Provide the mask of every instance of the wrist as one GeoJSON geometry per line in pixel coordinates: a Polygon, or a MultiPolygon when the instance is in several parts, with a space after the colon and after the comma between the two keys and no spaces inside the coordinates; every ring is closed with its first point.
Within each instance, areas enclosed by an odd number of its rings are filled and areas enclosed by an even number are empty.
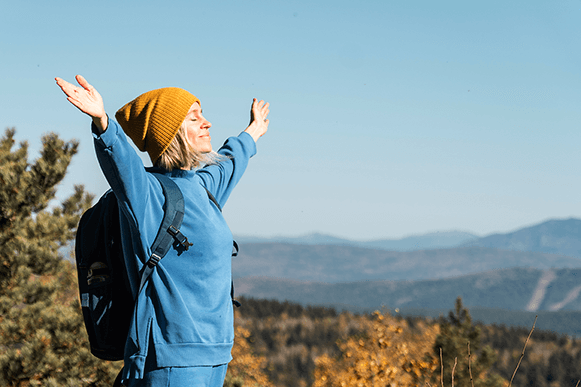
{"type": "Polygon", "coordinates": [[[93,122],[99,132],[99,134],[101,134],[105,132],[108,126],[108,117],[105,113],[105,115],[101,117],[92,117],[93,122]]]}
{"type": "Polygon", "coordinates": [[[255,143],[259,139],[260,135],[258,135],[256,130],[251,130],[254,129],[250,126],[243,131],[247,133],[253,138],[253,139],[255,143]]]}

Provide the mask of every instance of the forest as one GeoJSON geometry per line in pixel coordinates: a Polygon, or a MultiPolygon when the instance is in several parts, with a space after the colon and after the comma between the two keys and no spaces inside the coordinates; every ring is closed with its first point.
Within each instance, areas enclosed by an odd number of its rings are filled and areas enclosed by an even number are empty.
{"type": "Polygon", "coordinates": [[[383,386],[393,383],[400,385],[440,385],[441,366],[438,347],[443,347],[444,383],[451,386],[451,373],[456,357],[458,362],[455,378],[455,385],[471,385],[470,379],[461,375],[469,370],[465,360],[468,356],[467,342],[470,341],[472,369],[474,385],[508,385],[527,342],[526,350],[512,382],[514,386],[575,386],[581,378],[581,341],[549,331],[535,330],[528,328],[488,325],[472,322],[468,309],[457,298],[455,307],[448,315],[435,319],[414,317],[394,316],[378,311],[372,314],[356,315],[346,312],[338,313],[331,308],[304,307],[294,303],[241,298],[242,305],[236,312],[236,323],[250,332],[246,339],[251,343],[254,354],[265,359],[264,372],[275,386],[341,386],[339,379],[352,380],[345,385],[383,386]],[[371,363],[382,357],[387,360],[387,366],[400,366],[392,379],[378,380],[380,373],[371,371],[371,363]],[[384,348],[379,345],[378,328],[391,333],[383,337],[392,343],[384,348]],[[476,382],[477,359],[482,357],[480,381],[476,382]],[[337,382],[322,383],[323,378],[329,380],[334,372],[337,382]],[[367,375],[361,368],[365,363],[370,368],[367,375]],[[358,352],[356,361],[348,359],[358,352]]]}
{"type": "MultiPolygon", "coordinates": [[[[236,337],[225,385],[229,387],[256,386],[322,387],[341,386],[437,386],[506,386],[512,381],[513,386],[575,386],[581,378],[581,341],[574,338],[531,328],[519,328],[480,324],[474,321],[460,298],[450,301],[450,314],[435,319],[399,316],[380,310],[370,314],[354,314],[327,308],[260,299],[240,298],[241,307],[235,309],[235,327],[236,337]]],[[[54,204],[56,189],[79,145],[74,141],[65,142],[54,134],[44,135],[41,156],[30,163],[26,141],[15,146],[15,130],[10,129],[0,137],[0,386],[110,386],[121,367],[121,363],[101,361],[90,354],[79,303],[75,269],[68,250],[81,214],[89,207],[93,197],[80,186],[62,202],[54,204]]]]}

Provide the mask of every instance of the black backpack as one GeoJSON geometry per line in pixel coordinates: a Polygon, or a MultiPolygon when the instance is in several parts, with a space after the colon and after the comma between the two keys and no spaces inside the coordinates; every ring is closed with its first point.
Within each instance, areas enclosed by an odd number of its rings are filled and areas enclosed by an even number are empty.
{"type": "MultiPolygon", "coordinates": [[[[119,224],[119,210],[117,200],[113,192],[109,189],[95,205],[84,213],[78,225],[75,249],[81,304],[85,325],[89,338],[91,353],[102,360],[122,360],[135,300],[132,295],[124,263],[119,224]]],[[[139,294],[157,264],[173,246],[180,254],[191,246],[186,237],[179,231],[184,215],[184,202],[182,193],[174,182],[166,176],[153,173],[162,185],[165,198],[163,221],[151,249],[152,253],[142,271],[139,294]]],[[[208,192],[209,198],[216,202],[212,195],[208,192]]]]}

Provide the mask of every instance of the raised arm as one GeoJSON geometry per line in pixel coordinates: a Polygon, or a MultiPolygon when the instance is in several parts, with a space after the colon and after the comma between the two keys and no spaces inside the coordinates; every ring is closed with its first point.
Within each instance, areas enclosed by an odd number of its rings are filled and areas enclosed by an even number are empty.
{"type": "Polygon", "coordinates": [[[251,109],[251,120],[249,125],[244,131],[251,135],[255,142],[263,135],[265,134],[268,129],[269,121],[267,118],[269,113],[269,103],[266,103],[262,100],[258,101],[254,97],[251,109]]]}
{"type": "Polygon", "coordinates": [[[205,187],[215,196],[222,207],[224,205],[234,187],[239,181],[247,166],[249,160],[256,152],[256,143],[259,138],[267,132],[269,123],[268,117],[269,111],[269,104],[255,98],[252,103],[250,124],[240,136],[229,138],[223,146],[217,151],[220,155],[227,156],[226,160],[221,161],[220,163],[207,166],[198,172],[204,183],[205,187]]]}
{"type": "Polygon", "coordinates": [[[108,118],[104,108],[103,99],[94,87],[87,82],[81,75],[77,75],[76,79],[81,87],[76,86],[60,78],[55,78],[57,84],[67,96],[67,100],[70,102],[81,111],[91,117],[100,134],[104,132],[108,126],[108,118]]]}

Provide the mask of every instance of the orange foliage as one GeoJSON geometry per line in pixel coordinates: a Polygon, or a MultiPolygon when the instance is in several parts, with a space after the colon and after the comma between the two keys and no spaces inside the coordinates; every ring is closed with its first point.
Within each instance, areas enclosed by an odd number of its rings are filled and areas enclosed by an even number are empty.
{"type": "Polygon", "coordinates": [[[338,344],[341,354],[338,359],[334,359],[327,355],[320,356],[315,361],[316,366],[314,387],[363,386],[367,387],[402,386],[413,386],[422,384],[438,366],[438,360],[432,357],[431,352],[439,329],[437,325],[421,322],[412,330],[405,321],[400,321],[389,315],[384,315],[376,311],[371,319],[364,317],[359,318],[361,324],[364,329],[364,334],[359,337],[350,337],[338,344]]]}
{"type": "Polygon", "coordinates": [[[227,387],[273,387],[268,378],[264,373],[263,370],[266,365],[266,358],[254,355],[249,341],[251,336],[250,331],[241,326],[235,327],[235,342],[232,351],[233,360],[228,364],[228,371],[224,385],[227,387]]]}

